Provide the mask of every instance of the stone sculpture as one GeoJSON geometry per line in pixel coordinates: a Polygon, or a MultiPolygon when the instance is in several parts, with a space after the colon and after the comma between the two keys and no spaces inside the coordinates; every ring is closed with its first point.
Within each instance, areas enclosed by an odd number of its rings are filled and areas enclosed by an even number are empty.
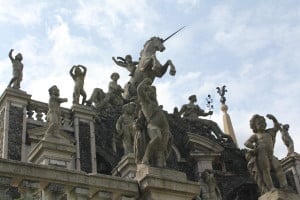
{"type": "Polygon", "coordinates": [[[134,127],[135,118],[136,104],[132,102],[124,105],[123,104],[122,110],[123,108],[123,113],[118,119],[116,125],[116,129],[118,133],[117,138],[121,138],[122,140],[124,151],[124,155],[126,155],[133,152],[135,132],[134,127]]]}
{"type": "Polygon", "coordinates": [[[276,134],[280,127],[280,126],[276,118],[272,115],[268,114],[266,117],[273,121],[275,127],[266,129],[266,122],[264,117],[257,114],[251,118],[250,123],[250,128],[253,130],[254,134],[243,144],[251,150],[246,154],[246,158],[248,162],[247,166],[250,173],[255,180],[262,194],[275,189],[271,176],[271,168],[275,171],[277,178],[281,188],[286,188],[287,182],[283,171],[279,161],[273,154],[276,134]]]}
{"type": "Polygon", "coordinates": [[[133,61],[131,55],[126,55],[125,58],[119,57],[118,56],[116,60],[115,57],[112,57],[113,61],[119,66],[126,68],[130,73],[129,76],[133,76],[134,73],[137,67],[138,63],[137,61],[133,61]]]}
{"type": "Polygon", "coordinates": [[[222,200],[221,192],[217,184],[217,182],[214,176],[214,173],[209,170],[205,170],[201,175],[200,182],[201,188],[200,193],[200,197],[199,195],[198,199],[203,200],[222,200]]]}
{"type": "Polygon", "coordinates": [[[166,72],[169,66],[170,66],[170,73],[171,75],[175,75],[176,71],[174,66],[171,60],[169,60],[163,65],[162,66],[156,57],[156,51],[164,52],[165,48],[163,43],[166,41],[158,37],[153,37],[145,43],[143,49],[140,53],[140,60],[136,69],[133,75],[125,86],[124,89],[124,95],[123,95],[125,99],[132,99],[136,98],[137,94],[137,87],[144,79],[148,78],[152,81],[157,77],[162,77],[166,72]]]}
{"type": "Polygon", "coordinates": [[[106,96],[105,92],[100,88],[94,88],[94,89],[90,98],[86,101],[86,105],[88,106],[92,106],[93,103],[95,107],[98,110],[100,110],[104,108],[107,104],[104,100],[106,96]]]}
{"type": "Polygon", "coordinates": [[[285,125],[280,124],[280,130],[282,137],[282,139],[284,143],[288,149],[288,153],[287,156],[288,156],[294,153],[294,143],[288,131],[289,131],[289,124],[283,124],[285,125]]]}
{"type": "MultiPolygon", "coordinates": [[[[149,140],[146,144],[145,152],[143,156],[142,160],[138,160],[138,162],[158,167],[166,167],[166,161],[170,151],[172,142],[172,135],[170,131],[168,122],[166,117],[159,105],[156,98],[156,88],[150,84],[152,84],[152,79],[147,78],[141,82],[138,86],[137,90],[139,102],[140,102],[141,110],[146,120],[147,125],[146,132],[147,136],[149,140]]],[[[141,137],[147,138],[146,137],[141,135],[141,137]]],[[[137,147],[139,144],[137,141],[137,147]]],[[[144,151],[142,149],[138,151],[144,151]]],[[[136,154],[140,154],[137,151],[136,154]]],[[[140,125],[144,126],[142,123],[140,125]]]]}
{"type": "Polygon", "coordinates": [[[59,90],[56,85],[55,85],[48,89],[50,95],[49,102],[48,106],[49,108],[47,115],[47,121],[49,122],[49,126],[44,137],[44,139],[46,139],[53,136],[55,137],[59,137],[59,132],[61,125],[61,121],[62,123],[61,117],[60,104],[64,102],[67,102],[67,98],[62,98],[58,97],[60,96],[59,90]]]}
{"type": "Polygon", "coordinates": [[[87,70],[85,66],[79,65],[74,65],[70,70],[70,72],[69,72],[75,83],[73,95],[73,104],[79,104],[79,99],[81,94],[82,96],[82,105],[85,103],[86,99],[86,93],[83,87],[84,85],[84,81],[86,74],[87,70]]]}
{"type": "Polygon", "coordinates": [[[23,65],[22,60],[23,58],[21,53],[18,53],[13,59],[12,53],[14,50],[15,49],[11,49],[9,53],[9,57],[12,63],[13,71],[13,76],[8,85],[8,87],[11,87],[16,89],[20,89],[20,84],[22,80],[23,76],[23,65]]]}
{"type": "Polygon", "coordinates": [[[189,103],[182,106],[178,114],[179,116],[183,115],[183,119],[184,118],[191,120],[196,120],[205,125],[209,127],[215,134],[217,138],[220,138],[229,137],[223,133],[223,132],[219,127],[215,121],[199,118],[199,116],[205,116],[212,115],[213,113],[213,111],[206,112],[199,107],[199,106],[195,104],[197,102],[197,98],[196,95],[191,95],[189,98],[189,103]]]}
{"type": "Polygon", "coordinates": [[[115,72],[111,74],[111,80],[109,84],[108,93],[106,95],[106,99],[103,101],[105,101],[112,105],[118,106],[123,105],[124,101],[122,95],[122,94],[124,91],[123,89],[117,82],[120,77],[118,73],[115,72]]]}

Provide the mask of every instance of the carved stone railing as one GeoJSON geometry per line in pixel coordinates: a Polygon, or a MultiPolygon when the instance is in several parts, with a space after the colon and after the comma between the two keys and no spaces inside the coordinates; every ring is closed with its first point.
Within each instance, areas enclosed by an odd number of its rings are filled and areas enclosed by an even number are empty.
{"type": "MultiPolygon", "coordinates": [[[[47,122],[46,117],[48,110],[48,104],[46,103],[34,100],[30,100],[27,106],[27,118],[30,120],[40,122],[47,122]]],[[[61,108],[62,118],[62,125],[66,127],[71,126],[72,126],[72,115],[70,109],[65,108],[61,108]]]]}
{"type": "Polygon", "coordinates": [[[75,199],[90,200],[133,200],[138,199],[139,193],[138,182],[134,180],[99,174],[87,174],[79,171],[63,169],[63,168],[33,164],[3,159],[0,159],[0,199],[11,199],[11,194],[7,191],[14,191],[14,196],[18,196],[22,199],[60,199],[71,200],[75,199]]]}

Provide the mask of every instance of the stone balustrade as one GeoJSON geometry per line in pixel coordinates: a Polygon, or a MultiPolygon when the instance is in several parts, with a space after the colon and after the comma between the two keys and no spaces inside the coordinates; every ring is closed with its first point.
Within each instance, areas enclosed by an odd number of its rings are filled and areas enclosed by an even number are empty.
{"type": "MultiPolygon", "coordinates": [[[[46,117],[48,110],[48,104],[46,103],[34,100],[30,100],[27,106],[27,119],[28,119],[32,121],[42,122],[46,122],[46,117]]],[[[61,107],[62,121],[62,125],[65,127],[71,126],[72,120],[72,114],[70,109],[65,108],[61,107]]]]}
{"type": "Polygon", "coordinates": [[[54,199],[59,200],[65,199],[70,200],[76,199],[81,200],[88,200],[86,199],[95,200],[132,200],[137,199],[139,195],[138,185],[138,181],[123,178],[99,174],[89,174],[74,170],[69,170],[51,166],[39,165],[4,159],[0,159],[0,199],[12,199],[11,196],[19,196],[24,199],[37,199],[50,200],[54,199]]]}

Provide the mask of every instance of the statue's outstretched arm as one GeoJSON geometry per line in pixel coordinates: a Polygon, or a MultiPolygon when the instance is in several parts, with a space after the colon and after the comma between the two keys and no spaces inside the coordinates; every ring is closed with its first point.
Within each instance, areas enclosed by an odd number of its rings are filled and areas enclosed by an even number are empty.
{"type": "Polygon", "coordinates": [[[273,121],[273,123],[274,125],[272,129],[268,129],[270,130],[270,134],[274,135],[272,136],[275,137],[278,130],[280,130],[280,124],[276,118],[274,118],[276,117],[270,114],[267,114],[266,117],[273,121]]]}
{"type": "Polygon", "coordinates": [[[12,63],[14,60],[14,59],[12,55],[12,52],[15,50],[13,49],[10,50],[8,55],[12,63]]]}
{"type": "Polygon", "coordinates": [[[119,61],[116,60],[115,57],[112,57],[112,59],[115,63],[116,64],[123,67],[127,67],[126,63],[125,65],[125,60],[123,58],[119,57],[117,57],[118,59],[123,60],[123,62],[119,61]]]}
{"type": "Polygon", "coordinates": [[[74,79],[74,75],[75,76],[73,72],[75,67],[77,66],[74,66],[76,65],[72,66],[69,72],[72,78],[74,79]]]}

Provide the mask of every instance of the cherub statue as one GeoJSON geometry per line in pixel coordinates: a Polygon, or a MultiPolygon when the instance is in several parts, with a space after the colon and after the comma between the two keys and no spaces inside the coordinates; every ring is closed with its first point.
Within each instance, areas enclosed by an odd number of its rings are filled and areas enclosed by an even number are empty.
{"type": "Polygon", "coordinates": [[[280,130],[282,137],[282,139],[284,143],[287,147],[288,148],[288,152],[287,156],[288,156],[294,153],[294,143],[288,131],[289,131],[289,124],[283,124],[285,125],[280,124],[280,130]]]}
{"type": "Polygon", "coordinates": [[[250,127],[253,131],[255,133],[245,142],[245,146],[251,149],[247,154],[246,158],[248,161],[248,168],[250,173],[253,177],[258,185],[262,194],[275,189],[271,176],[271,168],[276,172],[276,176],[280,184],[280,188],[287,188],[287,182],[283,171],[279,161],[273,154],[276,134],[280,127],[280,126],[276,118],[272,115],[268,114],[266,117],[273,121],[275,127],[266,129],[266,122],[264,117],[256,114],[251,118],[250,123],[250,127]]]}
{"type": "Polygon", "coordinates": [[[146,147],[141,163],[144,164],[150,164],[157,167],[166,167],[166,161],[170,151],[172,142],[172,135],[170,131],[168,121],[164,113],[158,103],[156,97],[156,88],[150,84],[152,84],[152,79],[146,78],[138,85],[137,90],[138,97],[142,112],[145,117],[147,125],[147,129],[146,133],[149,138],[146,147]]]}
{"type": "Polygon", "coordinates": [[[130,73],[129,76],[133,76],[134,73],[136,69],[139,62],[135,61],[132,60],[132,56],[130,55],[126,55],[125,58],[119,57],[118,56],[116,60],[115,57],[112,57],[113,61],[119,66],[126,68],[130,73]]]}
{"type": "Polygon", "coordinates": [[[73,79],[75,83],[73,95],[73,104],[79,104],[79,99],[81,94],[82,96],[82,105],[85,103],[86,99],[86,93],[83,87],[84,85],[84,81],[86,74],[87,70],[85,66],[79,65],[74,65],[70,70],[70,74],[73,79]]]}
{"type": "Polygon", "coordinates": [[[200,194],[200,198],[198,199],[207,200],[222,200],[221,192],[217,184],[217,182],[214,176],[214,173],[210,170],[204,170],[206,171],[202,172],[200,180],[201,189],[200,194]]]}
{"type": "Polygon", "coordinates": [[[189,98],[189,103],[182,106],[178,114],[179,116],[183,115],[183,119],[184,118],[191,120],[196,120],[212,129],[212,130],[218,138],[229,137],[223,133],[223,132],[219,127],[215,121],[199,118],[199,116],[205,116],[212,115],[213,113],[213,111],[206,112],[199,107],[199,106],[195,104],[197,102],[197,98],[196,95],[191,95],[189,98]]]}
{"type": "Polygon", "coordinates": [[[55,85],[48,89],[50,95],[49,102],[48,106],[49,108],[47,115],[47,121],[49,122],[49,126],[44,137],[44,139],[50,137],[50,136],[54,136],[59,137],[59,130],[61,126],[61,117],[60,104],[64,102],[67,102],[67,98],[62,98],[58,97],[60,96],[59,90],[56,85],[55,85]]]}
{"type": "Polygon", "coordinates": [[[130,153],[133,153],[134,139],[135,133],[134,126],[135,118],[136,104],[132,102],[129,103],[124,105],[123,104],[122,110],[123,108],[123,113],[118,119],[116,125],[116,129],[118,133],[117,137],[122,139],[124,151],[125,156],[126,155],[130,153]]]}
{"type": "Polygon", "coordinates": [[[9,57],[12,63],[13,71],[13,76],[8,85],[8,87],[12,87],[16,89],[20,89],[20,84],[22,80],[23,76],[23,63],[21,62],[23,58],[21,53],[18,53],[15,57],[15,58],[12,57],[12,53],[14,50],[15,49],[11,49],[9,53],[9,57]]]}

